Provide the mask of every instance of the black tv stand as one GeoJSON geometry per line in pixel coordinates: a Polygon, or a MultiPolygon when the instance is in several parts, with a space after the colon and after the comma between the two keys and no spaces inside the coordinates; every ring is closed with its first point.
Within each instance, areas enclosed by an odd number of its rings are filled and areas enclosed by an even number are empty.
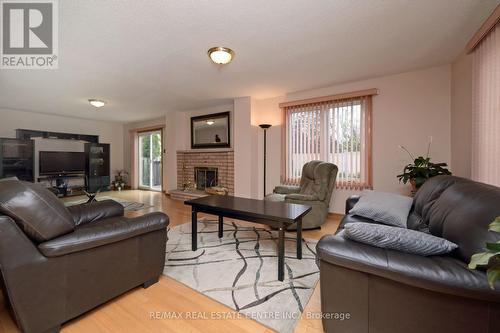
{"type": "Polygon", "coordinates": [[[85,194],[86,186],[86,176],[83,172],[78,174],[62,174],[46,175],[42,175],[38,178],[38,182],[45,183],[48,187],[52,189],[58,197],[64,197],[81,195],[85,194]],[[73,180],[81,180],[80,183],[82,184],[71,184],[73,180]]]}

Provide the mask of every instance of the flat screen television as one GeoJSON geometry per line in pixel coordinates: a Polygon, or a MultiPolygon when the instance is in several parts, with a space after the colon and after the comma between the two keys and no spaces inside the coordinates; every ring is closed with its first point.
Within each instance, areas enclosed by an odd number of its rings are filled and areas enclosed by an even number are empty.
{"type": "Polygon", "coordinates": [[[84,152],[68,152],[46,151],[39,151],[39,169],[40,175],[67,174],[84,173],[86,168],[86,156],[84,152]]]}

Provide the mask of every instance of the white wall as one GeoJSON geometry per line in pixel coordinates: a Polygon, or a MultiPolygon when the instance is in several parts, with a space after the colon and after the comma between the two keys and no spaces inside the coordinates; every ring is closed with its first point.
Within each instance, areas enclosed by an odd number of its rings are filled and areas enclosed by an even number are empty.
{"type": "Polygon", "coordinates": [[[278,97],[262,100],[255,100],[251,121],[253,127],[257,129],[256,142],[256,162],[254,163],[257,174],[257,193],[256,198],[263,198],[263,163],[263,152],[264,148],[263,131],[258,125],[263,124],[271,124],[272,126],[268,129],[266,134],[267,138],[266,187],[266,194],[272,193],[274,187],[280,183],[281,169],[281,155],[282,115],[278,105],[285,100],[285,96],[278,97]]]}
{"type": "MultiPolygon", "coordinates": [[[[177,189],[177,163],[176,152],[179,150],[187,150],[191,149],[190,117],[225,112],[230,111],[230,127],[231,147],[234,147],[235,134],[234,119],[234,105],[230,102],[216,106],[186,111],[170,111],[166,112],[165,121],[165,145],[166,151],[164,168],[165,190],[167,191],[177,189]]],[[[196,149],[201,151],[204,149],[196,149]]]]}
{"type": "Polygon", "coordinates": [[[246,197],[251,198],[256,197],[258,185],[257,182],[257,174],[255,164],[257,162],[255,146],[256,142],[256,132],[251,123],[252,101],[250,97],[242,97],[234,99],[234,115],[233,119],[234,127],[237,131],[234,142],[234,174],[235,196],[246,197]]]}
{"type": "MultiPolygon", "coordinates": [[[[120,123],[88,120],[76,118],[52,115],[5,109],[0,109],[0,137],[15,138],[16,134],[15,129],[24,129],[59,132],[94,135],[98,135],[100,143],[107,143],[111,144],[111,173],[114,174],[116,170],[123,169],[123,124],[120,123]]],[[[54,143],[54,145],[64,145],[68,144],[61,142],[60,144],[54,143]]]]}
{"type": "Polygon", "coordinates": [[[166,127],[165,128],[166,151],[165,158],[164,171],[166,175],[165,185],[165,189],[167,192],[177,188],[177,158],[176,154],[177,150],[185,149],[185,133],[187,124],[185,115],[179,112],[171,111],[166,114],[165,123],[166,127]]]}
{"type": "MultiPolygon", "coordinates": [[[[414,155],[425,155],[429,136],[433,137],[431,156],[434,161],[450,163],[451,159],[450,126],[450,91],[451,65],[446,65],[427,69],[343,84],[290,94],[270,99],[256,101],[252,119],[252,123],[270,123],[275,125],[268,131],[267,193],[271,191],[280,181],[281,155],[281,114],[278,104],[283,101],[290,101],[373,88],[379,88],[379,95],[373,98],[373,185],[376,190],[400,193],[408,193],[408,187],[398,182],[396,176],[410,160],[407,154],[397,147],[404,144],[414,155]]],[[[335,190],[330,207],[331,211],[343,213],[345,199],[355,191],[335,190]]],[[[258,168],[258,178],[262,179],[262,135],[259,135],[257,161],[245,169],[258,168]]],[[[262,186],[259,181],[259,196],[262,196],[262,186]]]]}
{"type": "MultiPolygon", "coordinates": [[[[282,116],[278,104],[282,102],[373,88],[379,89],[379,95],[373,97],[373,185],[376,190],[400,193],[409,193],[409,187],[399,183],[396,177],[407,163],[411,162],[407,154],[397,146],[404,145],[415,155],[425,155],[429,137],[433,137],[431,156],[433,161],[450,163],[452,159],[451,148],[451,64],[421,70],[342,84],[306,91],[298,92],[263,100],[256,100],[249,97],[235,98],[234,105],[225,105],[186,112],[168,112],[166,116],[166,168],[167,190],[176,188],[176,151],[190,149],[190,133],[189,120],[191,116],[220,112],[231,110],[231,140],[235,153],[235,195],[258,198],[263,198],[263,130],[257,126],[263,123],[269,123],[273,126],[267,131],[267,171],[266,192],[271,193],[273,188],[280,184],[282,141],[281,143],[282,116]]],[[[357,191],[335,190],[330,207],[331,212],[343,213],[345,199],[357,191]]]]}

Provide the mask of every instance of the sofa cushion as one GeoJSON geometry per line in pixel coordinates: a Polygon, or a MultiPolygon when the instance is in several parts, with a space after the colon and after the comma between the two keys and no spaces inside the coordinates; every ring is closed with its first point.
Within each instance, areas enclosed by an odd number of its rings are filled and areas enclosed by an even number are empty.
{"type": "Polygon", "coordinates": [[[310,161],[303,166],[300,186],[300,194],[311,195],[316,195],[320,201],[329,201],[332,190],[335,182],[338,169],[334,164],[320,161],[310,161]]]}
{"type": "Polygon", "coordinates": [[[406,228],[406,225],[409,213],[412,206],[412,199],[408,197],[391,193],[388,193],[376,191],[363,191],[363,192],[359,200],[350,211],[349,213],[371,219],[385,224],[403,228],[406,228]]]}
{"type": "Polygon", "coordinates": [[[292,194],[287,194],[285,198],[285,199],[289,200],[304,201],[320,201],[317,195],[311,194],[313,195],[303,194],[294,193],[292,194]]]}
{"type": "Polygon", "coordinates": [[[120,216],[124,216],[124,207],[119,203],[113,200],[104,200],[102,201],[94,201],[90,203],[86,203],[70,206],[68,206],[68,210],[72,216],[76,227],[77,226],[103,219],[113,217],[120,216]]]}
{"type": "Polygon", "coordinates": [[[40,244],[38,248],[46,257],[55,257],[77,252],[113,243],[158,230],[165,229],[169,221],[167,216],[160,212],[156,212],[133,218],[114,217],[79,226],[73,233],[40,244]]]}
{"type": "Polygon", "coordinates": [[[429,230],[428,225],[424,223],[422,217],[415,212],[416,211],[411,211],[408,217],[407,224],[407,229],[415,230],[429,234],[429,230]]]}
{"type": "Polygon", "coordinates": [[[311,161],[303,165],[299,194],[311,194],[315,193],[315,190],[317,186],[315,184],[315,170],[317,166],[322,162],[319,161],[311,161]]]}
{"type": "Polygon", "coordinates": [[[278,194],[283,194],[298,193],[300,192],[300,188],[299,186],[291,185],[279,185],[274,188],[273,193],[278,194]]]}
{"type": "Polygon", "coordinates": [[[286,194],[273,193],[266,196],[265,199],[269,201],[279,202],[283,202],[285,199],[286,194]]]}
{"type": "Polygon", "coordinates": [[[455,249],[457,245],[442,238],[438,237],[418,231],[395,227],[368,223],[352,223],[345,226],[343,237],[366,244],[382,248],[391,249],[412,254],[427,256],[444,254],[450,252],[455,249]]]}
{"type": "Polygon", "coordinates": [[[19,181],[12,180],[0,182],[0,212],[14,219],[20,227],[30,239],[36,242],[41,242],[46,241],[70,232],[74,230],[74,224],[72,216],[62,202],[52,193],[46,189],[36,184],[19,181]]]}
{"type": "Polygon", "coordinates": [[[489,224],[498,216],[500,216],[500,188],[480,183],[469,181],[462,181],[454,184],[446,189],[431,207],[428,213],[429,225],[430,233],[439,237],[443,237],[452,242],[456,243],[459,247],[456,252],[461,259],[468,262],[473,254],[484,251],[485,246],[485,242],[496,242],[500,240],[500,233],[491,232],[488,229],[489,224]]]}
{"type": "Polygon", "coordinates": [[[384,249],[349,240],[337,235],[328,235],[322,237],[316,246],[318,258],[322,261],[335,265],[378,276],[416,287],[447,294],[500,303],[500,281],[496,283],[496,289],[492,290],[488,285],[485,272],[477,270],[470,270],[464,262],[451,256],[433,256],[427,257],[409,254],[393,250],[384,249]]]}
{"type": "Polygon", "coordinates": [[[413,213],[421,217],[423,223],[428,224],[429,222],[429,213],[431,209],[435,203],[439,198],[443,192],[453,185],[460,182],[470,182],[470,180],[463,178],[453,176],[444,175],[438,176],[428,179],[420,188],[415,195],[413,203],[414,208],[413,209],[413,213]]]}

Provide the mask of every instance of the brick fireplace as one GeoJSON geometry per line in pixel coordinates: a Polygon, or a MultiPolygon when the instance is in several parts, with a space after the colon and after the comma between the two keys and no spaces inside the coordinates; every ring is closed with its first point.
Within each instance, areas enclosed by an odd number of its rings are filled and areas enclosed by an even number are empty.
{"type": "Polygon", "coordinates": [[[204,187],[219,186],[227,188],[229,195],[234,195],[234,153],[232,149],[205,149],[201,150],[189,150],[177,151],[177,190],[169,192],[173,198],[184,200],[193,197],[204,195],[204,187]]]}

